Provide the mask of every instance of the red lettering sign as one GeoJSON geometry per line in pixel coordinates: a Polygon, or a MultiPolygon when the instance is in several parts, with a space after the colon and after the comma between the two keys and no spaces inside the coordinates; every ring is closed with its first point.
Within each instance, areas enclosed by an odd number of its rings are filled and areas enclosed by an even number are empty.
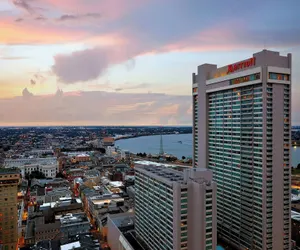
{"type": "Polygon", "coordinates": [[[243,69],[254,66],[255,64],[255,57],[254,57],[252,58],[251,58],[245,61],[230,65],[228,65],[228,67],[227,74],[235,72],[235,71],[243,69]]]}

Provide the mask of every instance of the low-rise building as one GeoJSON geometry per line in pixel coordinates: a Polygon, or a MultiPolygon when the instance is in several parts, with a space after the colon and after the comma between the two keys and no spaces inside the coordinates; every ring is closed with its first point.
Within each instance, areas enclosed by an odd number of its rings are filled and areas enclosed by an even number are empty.
{"type": "Polygon", "coordinates": [[[112,209],[124,206],[124,198],[122,198],[118,195],[101,195],[97,196],[93,196],[88,198],[88,212],[95,221],[99,213],[101,214],[105,214],[110,209],[112,209]]]}
{"type": "Polygon", "coordinates": [[[40,206],[40,210],[44,211],[51,216],[55,216],[58,218],[63,215],[65,215],[71,213],[79,213],[83,212],[83,210],[82,203],[80,199],[74,199],[70,197],[63,197],[58,200],[59,201],[48,203],[44,203],[44,204],[40,206]]]}
{"type": "Polygon", "coordinates": [[[33,179],[31,183],[30,192],[30,199],[39,203],[40,204],[42,204],[46,202],[53,202],[58,200],[59,198],[67,196],[71,196],[72,192],[69,189],[69,185],[68,181],[61,178],[50,179],[52,180],[44,179],[33,179]]]}
{"type": "Polygon", "coordinates": [[[83,180],[86,181],[91,181],[95,183],[99,183],[100,179],[100,171],[99,171],[95,169],[90,169],[92,170],[86,170],[84,173],[83,180]]]}
{"type": "Polygon", "coordinates": [[[85,172],[84,170],[80,168],[75,168],[77,169],[71,169],[67,170],[65,174],[66,174],[68,181],[72,181],[76,178],[83,178],[85,172]]]}
{"type": "Polygon", "coordinates": [[[121,153],[121,159],[129,159],[130,157],[130,151],[126,150],[121,150],[120,155],[121,153]]]}
{"type": "Polygon", "coordinates": [[[300,248],[300,213],[292,210],[291,213],[291,238],[295,243],[296,246],[300,248]]]}
{"type": "Polygon", "coordinates": [[[60,200],[60,198],[71,198],[72,194],[72,191],[67,187],[59,187],[61,188],[56,188],[46,189],[44,202],[48,203],[51,202],[55,202],[60,200]]]}
{"type": "Polygon", "coordinates": [[[115,142],[114,138],[112,137],[106,137],[102,139],[102,146],[106,147],[109,146],[114,146],[115,142]]]}
{"type": "Polygon", "coordinates": [[[72,236],[75,236],[80,234],[89,233],[91,226],[90,222],[88,218],[85,213],[79,213],[75,214],[67,214],[61,217],[60,219],[61,227],[60,229],[62,233],[62,238],[67,239],[72,236]]]}
{"type": "Polygon", "coordinates": [[[78,162],[87,162],[91,160],[90,157],[90,155],[83,153],[79,154],[75,156],[75,161],[78,162]]]}
{"type": "Polygon", "coordinates": [[[55,221],[54,218],[49,221],[46,221],[45,217],[48,216],[43,211],[35,212],[30,212],[29,210],[25,234],[25,243],[28,247],[28,245],[33,245],[37,242],[43,240],[51,240],[56,238],[60,232],[60,221],[55,221]]]}
{"type": "Polygon", "coordinates": [[[54,153],[53,149],[33,149],[27,153],[32,156],[39,157],[47,155],[52,156],[54,155],[54,153]]]}
{"type": "Polygon", "coordinates": [[[50,240],[61,237],[60,236],[60,228],[61,224],[59,220],[57,220],[53,223],[44,224],[46,223],[40,223],[35,225],[35,241],[37,242],[43,240],[50,240]]]}
{"type": "Polygon", "coordinates": [[[116,155],[116,151],[115,147],[109,146],[107,146],[106,151],[107,156],[111,157],[115,155],[116,155]]]}
{"type": "Polygon", "coordinates": [[[70,236],[64,244],[61,244],[60,249],[63,250],[83,249],[88,250],[96,250],[101,249],[100,245],[97,239],[96,239],[90,234],[82,234],[71,237],[70,236]]]}
{"type": "Polygon", "coordinates": [[[11,159],[6,159],[4,163],[5,167],[9,168],[11,167],[15,167],[20,169],[23,178],[26,174],[30,174],[34,171],[38,171],[44,173],[47,178],[54,178],[58,172],[58,163],[56,157],[49,157],[47,158],[31,158],[11,159]]]}
{"type": "Polygon", "coordinates": [[[107,241],[109,246],[111,250],[148,250],[148,248],[140,241],[136,238],[134,229],[135,217],[133,213],[119,213],[121,214],[108,215],[107,228],[107,241]]]}

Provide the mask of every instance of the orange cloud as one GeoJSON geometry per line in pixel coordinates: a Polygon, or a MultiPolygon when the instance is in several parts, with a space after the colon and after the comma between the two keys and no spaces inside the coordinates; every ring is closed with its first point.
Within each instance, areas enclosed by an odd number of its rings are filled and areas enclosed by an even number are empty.
{"type": "Polygon", "coordinates": [[[57,28],[52,28],[48,26],[39,26],[41,25],[30,26],[25,24],[17,25],[7,20],[2,20],[0,23],[0,43],[5,44],[47,44],[60,43],[64,43],[81,40],[88,36],[87,32],[80,30],[74,30],[70,31],[57,28]]]}

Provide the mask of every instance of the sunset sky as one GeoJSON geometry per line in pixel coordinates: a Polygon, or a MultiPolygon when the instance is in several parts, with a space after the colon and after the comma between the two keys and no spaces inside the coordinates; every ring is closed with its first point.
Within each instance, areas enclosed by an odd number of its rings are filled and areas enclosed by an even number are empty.
{"type": "Polygon", "coordinates": [[[254,53],[265,48],[278,51],[285,55],[289,52],[293,54],[293,125],[300,125],[300,0],[254,0],[250,1],[232,0],[72,0],[0,0],[0,126],[13,125],[191,125],[191,74],[196,71],[197,66],[203,63],[214,63],[220,66],[251,57],[254,53]]]}

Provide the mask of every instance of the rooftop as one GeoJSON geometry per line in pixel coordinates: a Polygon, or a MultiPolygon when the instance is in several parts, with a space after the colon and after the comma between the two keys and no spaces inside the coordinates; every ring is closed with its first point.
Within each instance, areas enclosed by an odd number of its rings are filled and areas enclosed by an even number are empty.
{"type": "Polygon", "coordinates": [[[300,213],[295,211],[291,210],[291,219],[295,220],[299,222],[300,222],[300,213]]]}
{"type": "Polygon", "coordinates": [[[136,164],[143,165],[149,165],[162,166],[170,168],[178,168],[178,167],[186,169],[191,168],[191,166],[180,165],[170,164],[161,163],[152,161],[141,160],[133,162],[136,164]]]}
{"type": "Polygon", "coordinates": [[[75,241],[77,242],[68,243],[68,244],[61,245],[60,249],[63,250],[70,250],[72,249],[81,247],[81,245],[79,241],[75,241]]]}
{"type": "Polygon", "coordinates": [[[20,172],[21,171],[17,168],[0,168],[0,174],[19,174],[20,172]]]}
{"type": "Polygon", "coordinates": [[[116,204],[118,202],[124,202],[124,198],[120,198],[120,197],[118,198],[102,199],[101,200],[95,199],[94,199],[90,201],[95,205],[103,206],[104,205],[109,205],[116,204]]]}
{"type": "Polygon", "coordinates": [[[77,168],[73,169],[69,169],[68,172],[84,172],[84,170],[80,168],[77,168]]]}
{"type": "Polygon", "coordinates": [[[112,221],[118,228],[120,227],[124,227],[132,225],[134,225],[135,219],[135,217],[133,213],[121,213],[123,214],[109,215],[112,221]]]}
{"type": "Polygon", "coordinates": [[[48,184],[62,184],[64,183],[68,185],[69,187],[69,185],[68,181],[62,178],[56,178],[52,179],[33,179],[31,182],[31,187],[33,187],[35,185],[41,186],[43,187],[48,184]]]}
{"type": "Polygon", "coordinates": [[[184,179],[183,172],[178,171],[168,168],[164,166],[148,165],[136,165],[136,168],[134,169],[138,170],[140,169],[148,172],[152,174],[153,175],[158,176],[168,181],[174,182],[172,181],[179,182],[184,182],[184,179]]]}
{"type": "Polygon", "coordinates": [[[120,181],[113,181],[109,182],[109,185],[113,187],[123,187],[124,186],[122,182],[120,181]]]}
{"type": "Polygon", "coordinates": [[[89,155],[84,153],[80,153],[82,154],[78,154],[77,157],[89,157],[89,155]]]}
{"type": "Polygon", "coordinates": [[[80,213],[76,214],[66,214],[66,215],[61,217],[60,220],[62,226],[69,226],[67,225],[82,223],[89,222],[87,217],[85,213],[80,213]]]}
{"type": "Polygon", "coordinates": [[[183,187],[187,185],[189,181],[195,182],[201,185],[205,185],[209,187],[213,187],[212,173],[209,169],[203,168],[188,168],[181,171],[175,170],[164,166],[150,165],[135,165],[135,171],[142,173],[148,176],[158,180],[172,186],[174,183],[178,183],[183,187]]]}
{"type": "Polygon", "coordinates": [[[63,248],[60,249],[76,249],[94,250],[98,249],[97,250],[101,249],[98,240],[97,240],[90,234],[79,234],[79,235],[68,237],[68,243],[61,245],[61,247],[64,246],[65,248],[63,248]],[[66,248],[66,247],[68,246],[69,247],[73,247],[75,248],[66,248]],[[77,247],[78,243],[80,244],[80,247],[77,247]]]}
{"type": "Polygon", "coordinates": [[[51,164],[57,164],[57,158],[55,157],[47,157],[45,158],[25,158],[9,159],[5,159],[5,163],[3,163],[7,166],[19,166],[31,164],[44,164],[42,163],[51,164]]]}

